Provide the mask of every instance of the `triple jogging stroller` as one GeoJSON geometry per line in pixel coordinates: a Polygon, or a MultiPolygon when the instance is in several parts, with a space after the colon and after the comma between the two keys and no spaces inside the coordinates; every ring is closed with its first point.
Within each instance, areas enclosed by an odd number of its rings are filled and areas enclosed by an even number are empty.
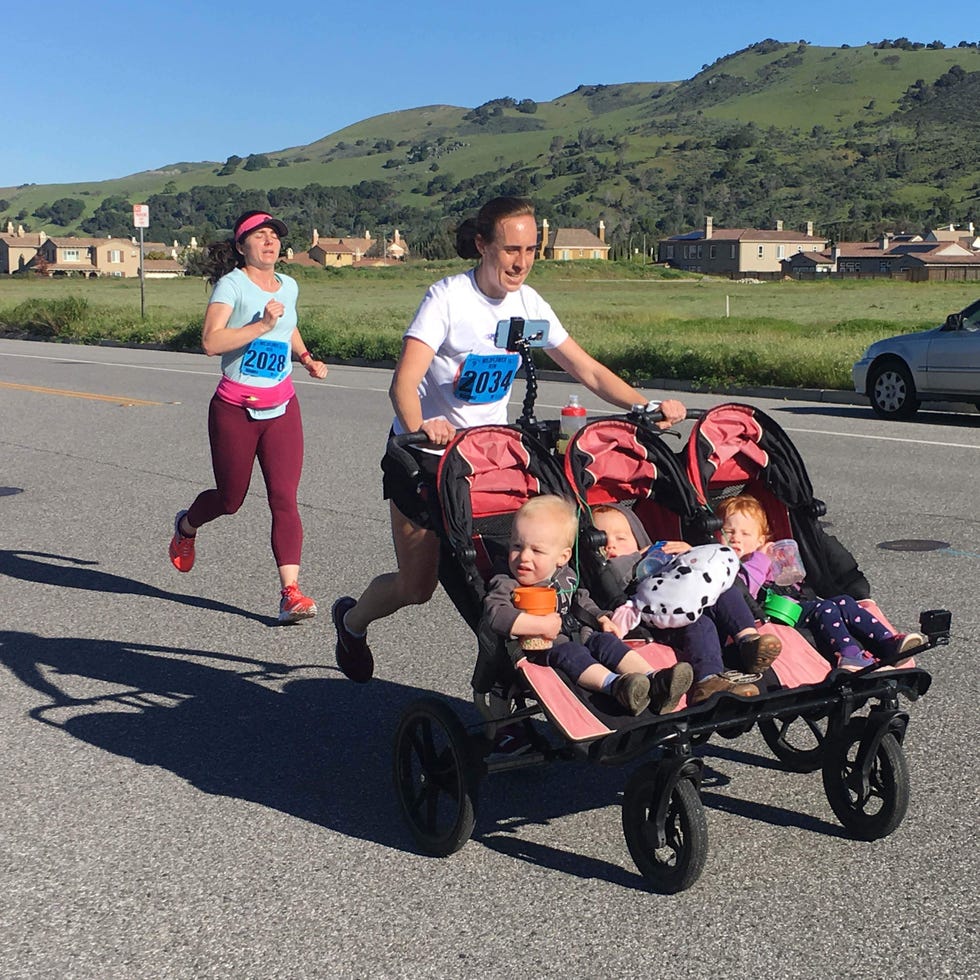
{"type": "MultiPolygon", "coordinates": [[[[504,642],[483,623],[482,601],[494,562],[506,557],[512,515],[530,497],[549,492],[577,501],[581,514],[577,561],[583,585],[599,588],[605,536],[592,528],[589,509],[602,502],[630,506],[652,538],[710,542],[720,526],[709,507],[716,494],[740,488],[763,497],[776,530],[799,537],[808,570],[820,568],[822,586],[842,590],[838,574],[844,567],[854,592],[868,592],[856,563],[837,554],[816,521],[820,508],[795,448],[769,417],[747,406],[734,406],[739,425],[709,411],[696,424],[683,454],[674,452],[646,414],[632,413],[589,421],[569,442],[564,458],[554,453],[555,430],[534,420],[527,401],[519,424],[461,430],[443,455],[437,482],[441,549],[440,580],[478,639],[472,686],[479,719],[465,724],[442,698],[424,697],[411,704],[401,718],[394,741],[394,782],[402,813],[420,850],[443,857],[461,848],[473,833],[479,785],[488,774],[558,759],[582,759],[619,766],[653,754],[627,778],[622,805],[622,826],[631,857],[653,890],[670,894],[690,887],[702,873],[708,852],[707,824],[700,793],[703,763],[693,750],[715,734],[734,738],[757,725],[777,757],[791,770],[806,772],[821,769],[829,804],[852,836],[872,841],[895,831],[907,809],[909,778],[901,743],[909,720],[898,699],[915,700],[929,690],[930,675],[917,666],[894,670],[837,671],[792,629],[765,624],[783,640],[778,689],[749,698],[719,692],[703,703],[666,714],[629,715],[609,696],[580,689],[551,668],[521,658],[513,662],[504,642]],[[532,749],[514,758],[493,753],[495,736],[515,724],[524,728],[532,749]],[[718,435],[729,427],[741,432],[731,453],[718,435]]],[[[934,610],[919,621],[931,647],[948,641],[949,613],[934,610]]],[[[388,452],[413,475],[418,466],[404,448],[425,438],[415,434],[394,438],[388,452]]],[[[652,642],[636,648],[655,670],[675,661],[671,649],[652,642]]]]}

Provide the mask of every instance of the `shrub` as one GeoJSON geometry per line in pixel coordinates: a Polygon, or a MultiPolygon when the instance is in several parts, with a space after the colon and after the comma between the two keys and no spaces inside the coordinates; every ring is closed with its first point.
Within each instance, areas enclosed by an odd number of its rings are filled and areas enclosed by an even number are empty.
{"type": "Polygon", "coordinates": [[[68,296],[60,299],[29,299],[15,307],[8,313],[0,314],[0,318],[9,328],[48,338],[65,338],[71,336],[74,329],[89,317],[89,304],[84,298],[76,296],[68,296]]]}

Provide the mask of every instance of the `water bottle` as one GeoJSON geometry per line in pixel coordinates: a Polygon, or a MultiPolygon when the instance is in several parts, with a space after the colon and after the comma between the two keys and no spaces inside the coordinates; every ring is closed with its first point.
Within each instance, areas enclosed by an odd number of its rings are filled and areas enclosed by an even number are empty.
{"type": "Polygon", "coordinates": [[[566,405],[561,410],[559,436],[557,448],[559,453],[564,453],[571,438],[587,421],[586,409],[580,404],[578,395],[571,394],[566,405]]]}
{"type": "Polygon", "coordinates": [[[634,576],[637,581],[657,575],[671,564],[674,558],[663,551],[664,541],[656,541],[647,551],[635,567],[634,576]]]}

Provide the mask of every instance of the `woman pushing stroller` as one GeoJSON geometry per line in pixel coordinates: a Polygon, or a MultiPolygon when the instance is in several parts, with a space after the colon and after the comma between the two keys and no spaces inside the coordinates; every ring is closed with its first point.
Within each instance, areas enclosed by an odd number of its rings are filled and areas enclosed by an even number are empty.
{"type": "MultiPolygon", "coordinates": [[[[538,252],[538,232],[532,203],[526,199],[503,197],[491,200],[457,230],[456,249],[461,257],[479,260],[471,271],[444,279],[429,288],[405,335],[389,391],[395,414],[392,433],[424,432],[430,444],[415,453],[428,496],[419,494],[417,484],[383,462],[383,493],[388,500],[397,569],[373,579],[358,600],[346,595],[334,603],[332,613],[337,634],[336,657],[342,672],[361,684],[371,680],[375,662],[365,634],[369,624],[411,604],[423,604],[431,598],[438,582],[439,543],[428,508],[435,506],[434,483],[440,456],[459,428],[507,423],[507,400],[518,364],[517,354],[504,354],[495,345],[496,324],[512,317],[548,320],[550,330],[545,349],[557,365],[603,400],[622,408],[648,403],[646,397],[595,360],[569,335],[548,303],[525,282],[538,252]],[[494,383],[476,387],[468,381],[485,373],[494,383]]],[[[658,405],[666,426],[685,418],[686,408],[677,400],[665,400],[658,405]]]]}

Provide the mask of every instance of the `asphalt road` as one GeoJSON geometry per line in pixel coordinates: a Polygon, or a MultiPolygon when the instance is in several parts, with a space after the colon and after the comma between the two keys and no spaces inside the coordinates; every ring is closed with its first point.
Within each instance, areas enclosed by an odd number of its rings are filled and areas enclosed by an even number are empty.
{"type": "MultiPolygon", "coordinates": [[[[386,371],[335,366],[324,383],[298,383],[306,429],[306,464],[299,498],[307,535],[301,585],[320,602],[321,618],[289,629],[274,626],[278,595],[260,476],[240,514],[202,530],[194,572],[179,576],[166,559],[173,514],[211,481],[205,407],[216,382],[217,364],[197,355],[0,341],[0,786],[0,977],[7,978],[563,977],[978,977],[977,825],[980,782],[977,583],[980,579],[980,416],[925,412],[912,424],[878,422],[865,407],[759,400],[793,436],[828,507],[829,528],[855,552],[888,616],[910,629],[922,607],[953,610],[954,641],[927,656],[933,689],[914,705],[905,746],[913,787],[908,816],[892,837],[869,844],[847,839],[829,808],[819,776],[781,772],[757,733],[705,745],[705,803],[712,849],[703,876],[689,892],[668,898],[648,893],[629,856],[621,833],[619,799],[628,770],[567,763],[493,776],[483,784],[474,839],[442,861],[417,854],[396,810],[390,775],[391,739],[402,708],[421,693],[439,692],[467,719],[474,640],[441,591],[428,607],[405,610],[372,631],[377,677],[366,687],[346,682],[334,665],[329,603],[391,565],[386,509],[380,497],[378,462],[389,420],[386,371]]],[[[543,383],[538,415],[557,415],[570,386],[543,383]]],[[[687,404],[704,408],[724,399],[694,395],[687,404]]]]}

